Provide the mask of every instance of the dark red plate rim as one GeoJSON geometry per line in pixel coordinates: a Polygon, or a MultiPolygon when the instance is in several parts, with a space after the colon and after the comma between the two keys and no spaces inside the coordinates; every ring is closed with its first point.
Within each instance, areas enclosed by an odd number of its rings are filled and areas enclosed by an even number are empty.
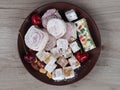
{"type": "Polygon", "coordinates": [[[48,79],[45,75],[41,74],[37,71],[36,71],[32,68],[30,64],[25,61],[24,60],[25,51],[23,46],[24,42],[21,39],[20,35],[18,33],[18,52],[22,62],[26,69],[27,69],[29,73],[39,80],[45,83],[53,85],[65,85],[73,83],[80,80],[81,79],[87,75],[92,69],[95,65],[99,57],[101,50],[101,38],[100,33],[96,24],[89,14],[85,11],[79,7],[70,3],[64,2],[53,2],[51,3],[50,3],[43,5],[36,9],[26,18],[21,27],[19,31],[22,35],[23,39],[24,37],[24,36],[30,26],[32,25],[31,20],[31,16],[32,14],[37,12],[38,13],[41,15],[47,10],[51,8],[55,8],[58,9],[63,16],[64,18],[64,12],[67,10],[74,9],[77,13],[79,16],[79,18],[86,18],[87,20],[88,25],[90,30],[91,35],[95,43],[97,48],[93,50],[89,51],[90,56],[88,61],[82,64],[82,67],[80,69],[76,70],[77,73],[75,78],[63,81],[57,82],[51,79],[48,79]]]}

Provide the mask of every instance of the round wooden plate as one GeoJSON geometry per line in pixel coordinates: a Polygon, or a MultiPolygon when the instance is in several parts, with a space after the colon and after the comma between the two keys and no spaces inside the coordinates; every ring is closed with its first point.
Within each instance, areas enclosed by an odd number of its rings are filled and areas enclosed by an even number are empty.
{"type": "MultiPolygon", "coordinates": [[[[48,83],[46,84],[57,85],[65,85],[73,83],[80,80],[81,79],[85,76],[91,71],[99,57],[101,49],[101,40],[100,33],[94,21],[84,10],[77,6],[69,3],[61,2],[52,2],[54,3],[50,3],[42,6],[36,9],[26,18],[19,31],[21,34],[21,35],[20,37],[20,33],[18,36],[18,51],[21,59],[25,67],[29,72],[30,73],[36,78],[43,82],[48,83]],[[31,21],[31,15],[34,13],[38,13],[42,16],[44,12],[47,12],[45,11],[52,8],[55,8],[59,11],[65,21],[66,19],[64,15],[65,11],[72,9],[74,9],[77,13],[80,19],[81,18],[86,18],[87,20],[88,25],[90,30],[90,32],[95,43],[97,48],[93,50],[89,51],[89,60],[82,64],[81,68],[75,72],[77,73],[77,74],[75,78],[73,79],[71,79],[63,81],[57,82],[53,80],[48,78],[47,76],[46,78],[46,75],[40,73],[32,68],[31,65],[24,60],[25,52],[24,47],[24,37],[27,31],[32,24],[31,21]],[[21,39],[21,36],[23,36],[22,37],[21,39]]],[[[27,48],[27,51],[28,49],[25,45],[25,48],[27,48]]]]}

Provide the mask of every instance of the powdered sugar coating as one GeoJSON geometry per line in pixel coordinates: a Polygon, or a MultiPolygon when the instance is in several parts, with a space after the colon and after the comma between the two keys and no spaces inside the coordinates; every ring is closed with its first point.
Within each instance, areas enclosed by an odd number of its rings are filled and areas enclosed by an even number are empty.
{"type": "Polygon", "coordinates": [[[47,24],[49,20],[53,18],[57,18],[61,19],[62,18],[59,13],[56,9],[50,9],[46,11],[42,17],[42,24],[44,28],[47,28],[47,24]]]}

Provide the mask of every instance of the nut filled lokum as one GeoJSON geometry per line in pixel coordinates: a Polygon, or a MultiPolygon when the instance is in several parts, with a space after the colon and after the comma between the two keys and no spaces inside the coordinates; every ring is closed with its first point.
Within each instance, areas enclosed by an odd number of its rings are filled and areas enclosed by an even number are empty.
{"type": "Polygon", "coordinates": [[[86,19],[82,18],[84,19],[81,19],[75,22],[75,24],[77,28],[77,32],[79,37],[79,41],[80,40],[82,45],[84,49],[84,51],[89,51],[95,48],[96,48],[95,43],[94,43],[89,31],[88,25],[87,24],[86,19]]]}

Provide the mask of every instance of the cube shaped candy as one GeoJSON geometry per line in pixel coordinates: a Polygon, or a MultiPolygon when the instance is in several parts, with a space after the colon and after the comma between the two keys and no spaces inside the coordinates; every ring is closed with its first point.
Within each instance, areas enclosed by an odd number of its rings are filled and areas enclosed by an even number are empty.
{"type": "Polygon", "coordinates": [[[63,54],[65,58],[68,58],[73,56],[73,54],[71,50],[71,48],[66,49],[68,50],[63,50],[62,52],[62,56],[63,54]]]}
{"type": "Polygon", "coordinates": [[[66,50],[68,49],[68,40],[66,39],[58,39],[57,42],[57,46],[59,49],[66,50]]]}
{"type": "Polygon", "coordinates": [[[71,66],[73,70],[79,68],[81,66],[78,60],[73,56],[69,59],[68,58],[69,63],[71,66]]]}
{"type": "Polygon", "coordinates": [[[72,9],[66,12],[65,13],[66,18],[67,16],[68,21],[73,21],[77,19],[78,19],[77,15],[75,11],[75,10],[72,9]]]}
{"type": "Polygon", "coordinates": [[[62,56],[58,58],[60,59],[57,60],[57,62],[61,67],[65,67],[68,63],[68,61],[62,56]]]}
{"type": "Polygon", "coordinates": [[[55,63],[57,60],[52,54],[51,56],[47,58],[44,62],[47,64],[51,64],[51,65],[55,63]]]}
{"type": "Polygon", "coordinates": [[[75,53],[81,49],[78,45],[76,41],[75,41],[71,43],[70,46],[73,52],[74,53],[75,53]]]}
{"type": "Polygon", "coordinates": [[[51,53],[44,51],[41,53],[42,52],[37,52],[36,54],[37,58],[41,61],[44,61],[51,56],[51,53]]]}
{"type": "Polygon", "coordinates": [[[54,71],[57,66],[56,64],[52,64],[49,63],[45,66],[45,70],[49,72],[50,73],[54,71]]]}
{"type": "Polygon", "coordinates": [[[52,74],[52,79],[58,81],[60,81],[64,79],[64,77],[63,73],[62,68],[59,68],[55,70],[52,74]]]}
{"type": "Polygon", "coordinates": [[[56,47],[50,50],[50,51],[54,56],[56,58],[60,57],[61,55],[62,57],[62,54],[59,48],[56,47]]]}
{"type": "Polygon", "coordinates": [[[65,77],[65,79],[69,79],[75,77],[75,73],[71,66],[63,68],[63,73],[65,77]]]}

